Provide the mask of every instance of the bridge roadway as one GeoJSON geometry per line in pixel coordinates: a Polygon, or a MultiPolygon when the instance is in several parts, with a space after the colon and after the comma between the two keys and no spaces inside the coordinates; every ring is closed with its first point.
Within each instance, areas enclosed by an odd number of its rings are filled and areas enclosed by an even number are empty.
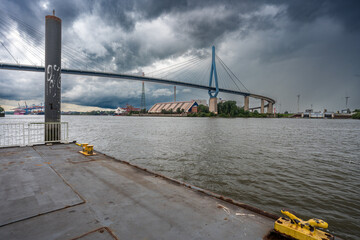
{"type": "MultiPolygon", "coordinates": [[[[118,73],[114,73],[94,71],[83,70],[67,69],[61,69],[61,73],[65,74],[76,75],[90,76],[111,78],[124,79],[130,80],[150,82],[164,84],[181,86],[200,89],[207,90],[214,90],[215,92],[215,87],[211,87],[203,85],[182,82],[173,80],[143,76],[134,75],[118,73]]],[[[0,69],[11,70],[24,71],[41,72],[45,71],[44,67],[40,66],[24,65],[16,64],[0,63],[0,69]]],[[[267,101],[269,103],[274,104],[275,100],[268,97],[256,94],[234,90],[225,89],[223,88],[219,88],[220,92],[238,95],[246,96],[267,101]]]]}

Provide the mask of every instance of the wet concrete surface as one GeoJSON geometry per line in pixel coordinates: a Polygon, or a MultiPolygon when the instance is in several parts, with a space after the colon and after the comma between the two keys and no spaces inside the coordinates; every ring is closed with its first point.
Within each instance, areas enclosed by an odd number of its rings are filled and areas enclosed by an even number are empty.
{"type": "Polygon", "coordinates": [[[86,157],[79,153],[82,148],[74,144],[59,144],[50,146],[42,145],[30,147],[4,148],[0,150],[0,239],[262,239],[273,227],[273,219],[246,209],[212,196],[201,190],[191,189],[172,180],[140,169],[97,152],[96,155],[86,157]]]}

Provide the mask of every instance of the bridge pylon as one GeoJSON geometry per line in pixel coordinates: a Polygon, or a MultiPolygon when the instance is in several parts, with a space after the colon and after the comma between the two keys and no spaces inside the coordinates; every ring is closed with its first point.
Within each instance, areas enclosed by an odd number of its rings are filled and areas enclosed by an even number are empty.
{"type": "Polygon", "coordinates": [[[216,69],[215,56],[215,46],[212,46],[212,63],[211,67],[209,83],[209,87],[212,87],[212,82],[214,78],[215,88],[216,88],[215,91],[210,89],[209,88],[208,93],[210,97],[209,104],[209,111],[212,112],[216,113],[218,112],[217,107],[217,96],[219,92],[218,82],[218,78],[216,69]]]}

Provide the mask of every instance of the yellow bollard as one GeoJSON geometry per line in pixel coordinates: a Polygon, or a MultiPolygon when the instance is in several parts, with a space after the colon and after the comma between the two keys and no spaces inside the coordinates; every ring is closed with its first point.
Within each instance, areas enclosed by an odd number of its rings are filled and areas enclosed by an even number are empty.
{"type": "Polygon", "coordinates": [[[84,155],[89,156],[96,155],[93,150],[93,145],[89,145],[88,143],[83,143],[82,145],[81,143],[82,149],[83,147],[82,151],[78,151],[84,155]]]}
{"type": "Polygon", "coordinates": [[[86,152],[86,150],[88,143],[84,143],[82,144],[83,150],[83,152],[86,152]]]}
{"type": "Polygon", "coordinates": [[[312,219],[305,221],[297,217],[293,214],[287,211],[280,211],[285,215],[291,219],[281,217],[276,221],[274,227],[276,231],[280,233],[291,237],[295,239],[302,240],[333,240],[334,238],[332,235],[315,228],[317,227],[323,228],[327,228],[328,224],[322,220],[318,219],[312,219]]]}
{"type": "Polygon", "coordinates": [[[87,152],[89,155],[93,155],[93,145],[88,145],[87,148],[87,152]]]}

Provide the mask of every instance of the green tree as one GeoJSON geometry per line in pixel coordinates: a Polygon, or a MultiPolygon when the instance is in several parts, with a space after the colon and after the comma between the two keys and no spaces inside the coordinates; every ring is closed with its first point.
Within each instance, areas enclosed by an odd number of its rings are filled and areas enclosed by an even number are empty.
{"type": "Polygon", "coordinates": [[[218,112],[220,116],[237,117],[250,117],[250,113],[249,111],[245,111],[244,108],[241,108],[236,105],[236,101],[225,101],[227,102],[222,102],[218,104],[218,112]]]}
{"type": "Polygon", "coordinates": [[[357,112],[351,116],[353,117],[351,118],[356,119],[360,119],[360,112],[357,112]]]}
{"type": "Polygon", "coordinates": [[[210,113],[209,112],[209,107],[201,104],[198,106],[198,112],[210,113]]]}

